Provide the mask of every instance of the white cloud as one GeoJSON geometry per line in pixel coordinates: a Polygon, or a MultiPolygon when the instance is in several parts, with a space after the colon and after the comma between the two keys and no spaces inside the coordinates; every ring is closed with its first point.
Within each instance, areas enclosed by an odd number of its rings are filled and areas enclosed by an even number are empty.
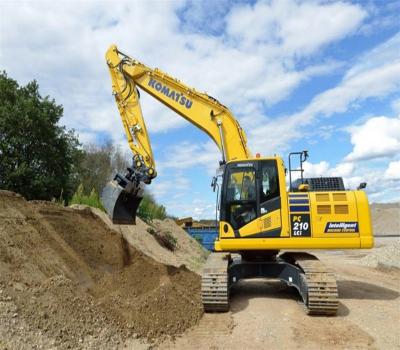
{"type": "Polygon", "coordinates": [[[353,73],[344,79],[341,84],[334,88],[326,91],[317,96],[305,110],[301,115],[310,115],[323,114],[326,116],[336,113],[345,112],[351,103],[371,97],[377,97],[382,96],[392,91],[396,91],[400,85],[400,60],[395,60],[383,66],[374,68],[367,70],[358,72],[358,74],[353,73]]]}
{"type": "Polygon", "coordinates": [[[386,179],[395,180],[400,180],[400,160],[398,161],[396,161],[390,162],[388,167],[386,170],[384,175],[386,179]]]}
{"type": "Polygon", "coordinates": [[[394,112],[399,115],[400,115],[400,98],[396,98],[398,99],[393,100],[391,104],[391,107],[394,112]]]}
{"type": "Polygon", "coordinates": [[[304,177],[321,177],[325,176],[344,177],[349,177],[353,174],[355,167],[354,163],[346,162],[340,163],[335,167],[331,168],[330,164],[326,161],[322,161],[318,163],[313,163],[306,161],[303,166],[304,170],[304,177]]]}
{"type": "Polygon", "coordinates": [[[187,217],[189,216],[195,219],[215,219],[215,203],[210,202],[206,200],[200,199],[190,199],[185,201],[173,201],[166,203],[169,213],[173,213],[179,217],[187,217]]]}
{"type": "Polygon", "coordinates": [[[355,164],[351,162],[345,162],[337,164],[337,166],[330,171],[331,176],[346,177],[346,178],[350,177],[353,173],[355,169],[355,164]]]}
{"type": "Polygon", "coordinates": [[[209,175],[214,175],[222,156],[216,145],[213,142],[209,141],[205,143],[199,143],[193,144],[188,142],[184,142],[171,146],[166,150],[166,154],[174,155],[170,157],[170,158],[158,163],[158,168],[164,172],[168,169],[183,170],[191,169],[197,166],[201,167],[207,170],[209,175]]]}
{"type": "Polygon", "coordinates": [[[378,117],[373,117],[369,119],[362,125],[349,127],[347,130],[351,135],[351,142],[353,145],[353,151],[345,157],[345,160],[350,161],[369,159],[380,157],[388,157],[400,153],[400,116],[396,118],[390,118],[383,116],[378,117]]]}
{"type": "Polygon", "coordinates": [[[389,62],[393,61],[395,58],[400,59],[399,51],[400,41],[400,33],[397,33],[383,43],[379,45],[375,48],[359,56],[357,60],[357,64],[355,65],[346,73],[345,78],[347,79],[351,77],[359,74],[366,71],[385,65],[389,62]]]}
{"type": "MultiPolygon", "coordinates": [[[[1,49],[0,64],[14,77],[23,83],[35,78],[39,81],[42,90],[64,105],[65,115],[63,121],[67,126],[88,132],[108,132],[115,141],[123,139],[123,132],[113,98],[104,56],[107,47],[114,42],[123,50],[153,67],[157,66],[201,90],[207,90],[237,111],[247,104],[273,104],[285,98],[302,82],[316,75],[329,74],[338,64],[332,61],[304,64],[302,69],[295,68],[299,50],[304,55],[310,55],[320,48],[351,33],[365,17],[365,11],[356,5],[342,3],[332,4],[317,3],[299,4],[293,1],[271,3],[270,10],[277,16],[273,26],[257,31],[255,21],[242,32],[246,35],[251,35],[255,41],[250,49],[248,43],[235,40],[233,29],[235,14],[245,11],[248,5],[237,5],[230,14],[227,4],[219,5],[219,13],[229,12],[226,21],[228,30],[219,37],[192,32],[188,25],[185,31],[180,30],[181,20],[177,13],[188,5],[184,1],[155,3],[137,2],[120,2],[113,4],[111,12],[108,2],[81,2],[78,7],[74,2],[1,2],[0,7],[2,14],[0,44],[1,49]],[[325,22],[317,31],[310,32],[311,19],[325,22]],[[286,40],[274,40],[266,45],[259,45],[262,39],[274,37],[286,40]],[[282,27],[278,33],[275,26],[282,27]]],[[[150,132],[162,132],[185,125],[183,120],[149,97],[142,96],[143,109],[150,132]]],[[[269,11],[266,3],[260,1],[255,7],[269,11]]],[[[270,13],[268,20],[273,21],[270,13]]],[[[226,28],[219,26],[218,30],[226,28]]]]}
{"type": "Polygon", "coordinates": [[[385,42],[377,47],[370,52],[380,52],[376,59],[373,54],[365,54],[348,70],[343,79],[336,87],[327,90],[315,96],[309,104],[301,111],[297,113],[261,123],[248,132],[249,142],[254,149],[271,151],[275,152],[285,150],[288,144],[293,141],[304,137],[311,125],[316,122],[318,118],[331,116],[335,113],[342,113],[351,109],[354,104],[372,98],[379,98],[400,90],[400,57],[394,45],[399,41],[400,33],[385,42]],[[369,60],[366,64],[364,60],[369,60]]]}
{"type": "Polygon", "coordinates": [[[162,200],[163,196],[170,194],[180,194],[186,192],[191,186],[190,180],[180,173],[175,173],[173,178],[170,177],[166,180],[161,177],[156,178],[148,189],[155,195],[157,200],[162,200]]]}
{"type": "Polygon", "coordinates": [[[96,142],[96,133],[94,132],[89,132],[79,131],[78,134],[79,140],[84,144],[91,144],[96,142]]]}
{"type": "MultiPolygon", "coordinates": [[[[348,110],[355,103],[373,97],[381,97],[399,89],[400,73],[399,57],[396,51],[399,35],[366,54],[352,65],[343,79],[337,86],[318,95],[299,113],[274,120],[265,115],[264,108],[284,100],[304,82],[314,77],[334,73],[343,68],[343,63],[321,55],[322,49],[354,33],[365,21],[368,12],[359,5],[343,2],[309,1],[259,1],[254,4],[237,4],[233,6],[225,2],[218,4],[218,25],[211,25],[206,33],[201,30],[210,20],[209,5],[189,4],[183,1],[141,2],[131,3],[127,1],[115,2],[110,12],[110,2],[62,2],[49,1],[33,2],[0,2],[0,66],[22,84],[36,78],[44,95],[48,94],[65,107],[63,123],[78,130],[83,142],[95,141],[96,135],[109,134],[116,143],[127,148],[123,129],[113,97],[104,55],[109,45],[115,42],[122,50],[152,67],[158,67],[201,91],[206,90],[234,111],[247,131],[251,149],[264,155],[273,154],[283,149],[291,142],[304,136],[310,126],[318,117],[348,110]]],[[[220,157],[217,147],[212,142],[178,143],[171,139],[171,147],[159,163],[159,172],[163,177],[168,171],[183,172],[197,166],[205,168],[212,175],[220,157]],[[167,161],[170,153],[174,155],[172,164],[167,161]]],[[[180,128],[188,123],[158,102],[142,93],[142,107],[149,131],[154,134],[180,128]]],[[[187,193],[189,184],[183,180],[175,194],[172,179],[162,180],[161,176],[153,183],[159,197],[187,193]]],[[[337,173],[349,174],[353,171],[349,163],[336,168],[337,173]]],[[[321,167],[313,170],[322,171],[321,167]]]]}
{"type": "Polygon", "coordinates": [[[333,167],[326,161],[322,161],[318,163],[305,162],[304,167],[305,171],[303,176],[307,177],[334,176],[342,177],[346,189],[354,190],[363,182],[367,183],[366,191],[368,195],[370,202],[391,202],[400,201],[400,185],[398,179],[400,179],[398,176],[400,169],[400,161],[396,162],[392,162],[386,170],[382,167],[374,168],[369,167],[362,163],[342,162],[333,167]]]}
{"type": "Polygon", "coordinates": [[[283,52],[300,56],[312,53],[329,43],[344,37],[356,29],[367,15],[366,11],[356,5],[341,2],[333,3],[301,2],[291,1],[261,1],[251,4],[237,6],[229,15],[227,19],[227,31],[232,37],[250,47],[262,44],[269,46],[273,50],[280,41],[283,52]]]}
{"type": "Polygon", "coordinates": [[[307,161],[303,163],[304,173],[304,177],[316,177],[327,176],[327,174],[329,167],[329,163],[325,161],[322,161],[318,163],[312,163],[307,161]]]}

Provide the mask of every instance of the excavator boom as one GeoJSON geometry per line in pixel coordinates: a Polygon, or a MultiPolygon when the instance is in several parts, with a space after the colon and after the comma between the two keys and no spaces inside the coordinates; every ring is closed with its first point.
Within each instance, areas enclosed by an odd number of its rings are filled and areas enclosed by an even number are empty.
{"type": "Polygon", "coordinates": [[[146,92],[161,102],[169,108],[209,135],[221,151],[223,163],[231,160],[246,159],[250,158],[251,154],[247,146],[247,139],[243,130],[228,108],[224,106],[215,99],[188,86],[158,69],[153,69],[122,53],[113,44],[106,53],[106,58],[112,82],[112,92],[115,97],[129,145],[133,153],[133,163],[125,175],[118,174],[103,190],[102,199],[104,205],[114,223],[131,224],[135,222],[136,213],[143,195],[145,184],[150,184],[157,174],[149,137],[140,106],[138,88],[146,92]]]}

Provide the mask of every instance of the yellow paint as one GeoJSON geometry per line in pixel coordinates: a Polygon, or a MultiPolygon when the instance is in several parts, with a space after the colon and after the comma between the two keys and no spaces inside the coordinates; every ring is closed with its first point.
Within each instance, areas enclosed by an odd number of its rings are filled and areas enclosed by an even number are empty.
{"type": "Polygon", "coordinates": [[[244,131],[230,111],[216,100],[204,93],[199,92],[158,69],[153,69],[134,59],[130,58],[123,59],[116,46],[112,45],[106,53],[106,59],[110,71],[114,93],[130,146],[134,154],[139,154],[148,159],[145,165],[153,167],[154,163],[148,136],[138,101],[136,87],[139,87],[197,127],[201,129],[210,136],[221,150],[225,145],[226,160],[250,159],[251,153],[247,146],[247,139],[244,131]],[[166,95],[164,90],[157,91],[150,82],[154,79],[163,86],[193,102],[190,109],[166,95]],[[130,130],[137,126],[142,130],[137,135],[130,130]],[[219,122],[223,130],[224,140],[220,139],[219,122]],[[134,138],[138,139],[139,147],[134,146],[134,138]],[[127,83],[132,87],[124,90],[127,83]],[[129,91],[133,92],[130,96],[129,91]],[[122,69],[124,76],[120,70],[122,69]]]}
{"type": "Polygon", "coordinates": [[[347,249],[372,248],[374,240],[372,236],[368,236],[364,237],[331,238],[293,238],[295,237],[287,238],[252,238],[230,239],[220,239],[215,242],[215,251],[229,251],[231,252],[245,250],[270,250],[293,249],[347,249]]]}
{"type": "Polygon", "coordinates": [[[245,133],[229,109],[205,93],[198,92],[158,69],[152,69],[136,60],[121,54],[114,44],[105,54],[112,81],[112,87],[130,148],[147,166],[149,174],[156,176],[154,159],[149,138],[140,105],[137,86],[197,127],[207,133],[225,155],[227,162],[250,160],[254,162],[266,159],[276,160],[277,164],[281,199],[281,209],[270,212],[250,222],[239,230],[239,238],[236,238],[233,229],[228,223],[220,222],[219,231],[219,239],[215,244],[215,250],[222,251],[285,249],[323,249],[368,248],[373,247],[372,227],[367,196],[361,191],[323,192],[307,192],[307,186],[302,186],[303,193],[308,193],[310,204],[310,217],[313,237],[290,237],[290,216],[284,164],[280,157],[262,158],[253,158],[247,146],[247,139],[245,133]],[[324,233],[327,222],[347,222],[358,222],[359,233],[324,233]],[[281,236],[276,238],[251,238],[251,236],[261,232],[275,229],[281,227],[281,236]],[[270,221],[270,226],[266,229],[266,220],[270,221]],[[228,231],[223,230],[227,224],[228,231]],[[220,129],[222,127],[222,140],[220,129]]]}
{"type": "MultiPolygon", "coordinates": [[[[370,213],[368,201],[366,194],[362,191],[337,191],[333,192],[308,192],[310,207],[310,216],[312,231],[312,237],[289,237],[290,228],[288,223],[290,215],[288,211],[288,200],[282,202],[281,214],[287,212],[287,215],[282,215],[282,230],[280,238],[251,238],[251,235],[264,231],[262,222],[269,217],[271,218],[271,229],[278,227],[277,220],[280,211],[276,210],[252,221],[239,230],[240,238],[235,238],[231,227],[229,225],[229,234],[224,236],[220,230],[220,239],[215,242],[215,250],[222,251],[257,250],[280,249],[345,249],[372,248],[374,243],[370,213]],[[324,233],[325,229],[328,222],[358,222],[359,232],[349,233],[324,233]],[[330,213],[322,214],[318,214],[318,206],[330,206],[330,213]],[[337,207],[342,210],[346,205],[348,213],[336,213],[337,207]]],[[[288,194],[281,188],[281,193],[282,197],[287,198],[288,194]]],[[[300,216],[302,213],[293,213],[300,216]]]]}
{"type": "Polygon", "coordinates": [[[233,228],[231,226],[229,223],[222,221],[220,221],[219,226],[220,237],[223,238],[233,238],[235,237],[233,228]],[[228,231],[226,233],[224,227],[226,226],[228,229],[228,231]]]}

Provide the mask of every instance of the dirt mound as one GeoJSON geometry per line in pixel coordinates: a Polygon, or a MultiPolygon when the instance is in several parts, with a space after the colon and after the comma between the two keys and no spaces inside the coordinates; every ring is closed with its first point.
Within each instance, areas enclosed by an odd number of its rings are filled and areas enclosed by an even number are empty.
{"type": "Polygon", "coordinates": [[[371,204],[371,213],[373,226],[373,230],[374,234],[379,235],[400,235],[400,203],[382,203],[378,204],[371,204]]]}
{"type": "Polygon", "coordinates": [[[172,265],[177,267],[183,265],[187,266],[188,269],[200,273],[202,267],[206,260],[209,253],[195,240],[181,228],[171,219],[161,220],[156,220],[150,225],[146,223],[139,218],[136,218],[136,225],[117,225],[112,223],[107,214],[98,209],[80,205],[73,205],[72,208],[85,211],[89,211],[96,215],[112,229],[122,234],[129,244],[136,248],[148,256],[164,264],[172,265]],[[151,233],[152,229],[170,233],[176,239],[177,243],[176,249],[172,251],[162,246],[151,233]]]}
{"type": "Polygon", "coordinates": [[[202,312],[200,297],[200,277],[183,267],[165,265],[152,259],[130,245],[121,234],[111,229],[100,219],[89,210],[75,210],[47,202],[28,202],[23,198],[10,192],[0,191],[0,348],[24,348],[27,344],[45,347],[74,348],[116,348],[135,338],[144,338],[152,341],[181,333],[200,319],[202,312]]]}
{"type": "Polygon", "coordinates": [[[400,269],[400,241],[395,241],[397,242],[392,242],[380,247],[372,249],[365,257],[360,260],[360,264],[376,268],[396,268],[400,269]]]}
{"type": "Polygon", "coordinates": [[[171,219],[167,219],[163,220],[154,220],[153,225],[160,231],[172,234],[172,236],[176,238],[178,243],[175,253],[179,262],[187,266],[194,271],[200,272],[209,254],[209,252],[204,248],[192,237],[184,230],[180,227],[171,219]]]}

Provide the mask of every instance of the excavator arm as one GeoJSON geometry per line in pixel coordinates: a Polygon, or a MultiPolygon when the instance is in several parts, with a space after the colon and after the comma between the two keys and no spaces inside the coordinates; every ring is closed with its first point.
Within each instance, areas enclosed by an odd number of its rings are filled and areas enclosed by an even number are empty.
{"type": "Polygon", "coordinates": [[[117,174],[113,181],[107,185],[102,195],[103,202],[114,223],[134,223],[137,209],[143,196],[144,184],[150,184],[157,174],[149,137],[140,106],[140,97],[138,87],[199,128],[209,135],[221,151],[223,163],[232,160],[247,159],[251,157],[245,133],[229,109],[207,94],[196,91],[158,69],[153,69],[122,53],[113,44],[106,53],[106,58],[112,81],[112,88],[129,144],[134,156],[132,165],[124,176],[117,174]]]}

